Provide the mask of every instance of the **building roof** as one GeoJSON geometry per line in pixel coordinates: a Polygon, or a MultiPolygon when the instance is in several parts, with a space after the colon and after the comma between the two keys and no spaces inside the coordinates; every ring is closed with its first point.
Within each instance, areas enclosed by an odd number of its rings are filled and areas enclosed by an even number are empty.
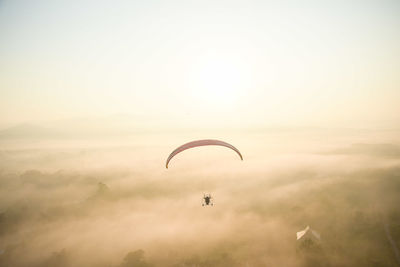
{"type": "Polygon", "coordinates": [[[316,240],[320,240],[321,238],[319,233],[312,229],[308,226],[303,230],[298,232],[297,233],[297,240],[308,238],[314,239],[316,240]]]}

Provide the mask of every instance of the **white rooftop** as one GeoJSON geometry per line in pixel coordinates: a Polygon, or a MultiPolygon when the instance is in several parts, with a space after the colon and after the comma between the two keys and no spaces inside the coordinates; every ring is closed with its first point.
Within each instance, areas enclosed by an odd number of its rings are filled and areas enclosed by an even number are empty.
{"type": "Polygon", "coordinates": [[[308,225],[304,230],[297,232],[297,240],[303,239],[306,238],[310,238],[318,240],[320,240],[320,234],[314,230],[312,230],[308,225]]]}

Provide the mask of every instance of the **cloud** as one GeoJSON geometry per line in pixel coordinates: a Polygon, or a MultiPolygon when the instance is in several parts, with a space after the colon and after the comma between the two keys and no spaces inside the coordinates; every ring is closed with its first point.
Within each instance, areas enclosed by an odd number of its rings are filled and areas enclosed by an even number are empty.
{"type": "Polygon", "coordinates": [[[400,146],[393,144],[376,144],[356,143],[358,144],[353,144],[349,147],[345,148],[338,148],[326,153],[327,154],[349,155],[353,154],[358,155],[365,155],[381,157],[394,158],[400,158],[400,146]]]}
{"type": "Polygon", "coordinates": [[[154,147],[148,150],[141,150],[138,158],[137,148],[86,148],[83,156],[80,147],[73,150],[8,150],[5,154],[0,175],[0,250],[0,266],[125,266],[141,264],[145,266],[232,266],[366,266],[377,263],[389,265],[395,261],[383,230],[381,217],[386,217],[395,240],[399,240],[398,216],[400,164],[385,165],[386,161],[395,159],[397,145],[356,145],[344,150],[337,144],[329,153],[315,154],[315,147],[308,152],[296,153],[278,152],[274,155],[262,153],[251,155],[240,165],[225,161],[216,165],[212,155],[199,164],[182,160],[171,171],[163,168],[164,161],[151,156],[166,149],[154,147]],[[320,253],[298,252],[295,233],[308,225],[319,232],[322,238],[320,253]],[[211,192],[216,203],[212,208],[200,206],[203,192],[211,192]],[[73,167],[70,162],[85,162],[73,167]],[[64,170],[57,170],[57,166],[64,166],[64,170]],[[148,164],[140,168],[141,161],[148,164]],[[33,169],[32,158],[36,159],[33,169]]]}

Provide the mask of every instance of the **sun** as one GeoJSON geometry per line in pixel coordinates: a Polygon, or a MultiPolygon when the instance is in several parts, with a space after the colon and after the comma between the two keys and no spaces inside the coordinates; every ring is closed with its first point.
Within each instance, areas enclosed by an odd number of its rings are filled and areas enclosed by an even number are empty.
{"type": "Polygon", "coordinates": [[[189,92],[196,103],[205,109],[214,111],[221,110],[229,110],[235,107],[245,92],[246,84],[249,75],[245,67],[236,61],[217,58],[209,58],[200,61],[191,71],[188,77],[190,78],[187,84],[190,88],[189,92]]]}

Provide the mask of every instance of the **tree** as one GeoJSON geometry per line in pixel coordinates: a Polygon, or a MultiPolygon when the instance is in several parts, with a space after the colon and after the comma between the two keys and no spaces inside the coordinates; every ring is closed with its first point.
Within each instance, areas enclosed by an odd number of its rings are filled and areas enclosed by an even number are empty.
{"type": "Polygon", "coordinates": [[[123,262],[118,266],[121,267],[152,267],[152,265],[146,262],[145,259],[144,255],[145,253],[142,249],[131,252],[130,252],[125,256],[123,262]]]}

